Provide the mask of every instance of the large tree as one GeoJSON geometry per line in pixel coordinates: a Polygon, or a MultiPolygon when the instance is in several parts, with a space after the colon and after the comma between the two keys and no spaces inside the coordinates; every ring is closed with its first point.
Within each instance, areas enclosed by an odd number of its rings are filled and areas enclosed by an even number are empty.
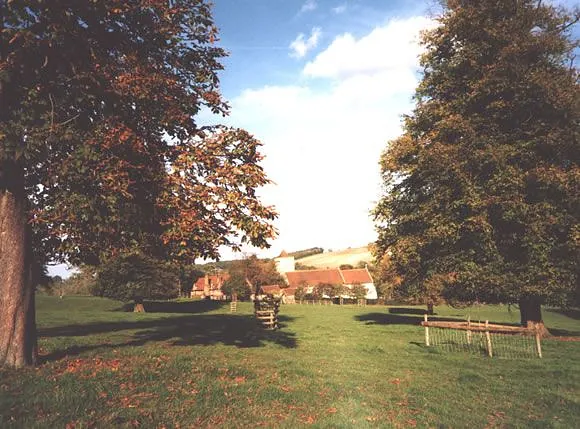
{"type": "Polygon", "coordinates": [[[199,127],[194,118],[203,107],[217,114],[227,114],[227,106],[219,92],[217,73],[225,51],[215,45],[217,35],[208,2],[201,0],[36,0],[0,0],[0,229],[0,365],[18,367],[35,362],[36,340],[31,265],[51,260],[96,265],[115,256],[137,250],[157,258],[191,262],[196,257],[218,257],[219,245],[238,248],[241,241],[264,247],[274,232],[271,223],[276,213],[258,200],[255,189],[269,182],[260,166],[259,144],[247,131],[213,127],[199,127]]]}
{"type": "Polygon", "coordinates": [[[416,92],[414,113],[405,118],[403,135],[389,143],[380,161],[386,190],[375,210],[378,228],[377,257],[391,253],[393,275],[401,276],[400,290],[408,296],[425,299],[441,296],[451,301],[519,303],[522,323],[541,322],[541,303],[564,306],[579,302],[580,208],[579,142],[580,96],[577,71],[571,58],[577,43],[570,34],[571,26],[579,19],[540,1],[528,0],[448,0],[435,28],[422,36],[427,52],[422,56],[423,76],[416,92]]]}

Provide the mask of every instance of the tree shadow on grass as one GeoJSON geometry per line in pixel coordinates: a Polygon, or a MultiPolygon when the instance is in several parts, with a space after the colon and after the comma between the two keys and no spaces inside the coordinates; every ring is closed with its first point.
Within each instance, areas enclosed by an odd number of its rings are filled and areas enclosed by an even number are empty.
{"type": "Polygon", "coordinates": [[[421,315],[428,314],[427,310],[425,309],[409,307],[391,307],[387,310],[392,314],[406,314],[421,315]]]}
{"type": "MultiPolygon", "coordinates": [[[[424,318],[417,315],[409,315],[395,314],[374,312],[355,316],[356,321],[364,322],[368,325],[374,324],[387,325],[420,325],[424,318]]],[[[460,321],[460,320],[451,318],[437,317],[430,316],[429,321],[460,321]]]]}
{"type": "MultiPolygon", "coordinates": [[[[580,330],[573,331],[569,330],[563,329],[552,328],[548,326],[547,328],[551,335],[553,335],[553,339],[558,339],[558,337],[580,337],[580,330]]],[[[550,338],[549,336],[548,339],[550,338]]]]}
{"type": "MultiPolygon", "coordinates": [[[[297,341],[294,333],[286,332],[282,330],[270,331],[261,328],[254,317],[249,315],[205,315],[183,316],[143,321],[113,322],[94,323],[82,325],[72,325],[42,329],[39,330],[39,337],[52,337],[83,336],[124,331],[136,331],[127,333],[127,341],[116,343],[95,344],[82,346],[75,346],[62,350],[58,350],[40,358],[43,363],[58,360],[67,356],[77,355],[86,351],[98,349],[132,347],[136,347],[151,343],[162,343],[173,346],[187,346],[220,344],[243,348],[261,347],[269,343],[275,344],[288,348],[297,348],[297,341]]],[[[279,319],[282,328],[294,318],[280,314],[279,319]]]]}
{"type": "Polygon", "coordinates": [[[544,310],[546,311],[563,315],[576,320],[580,320],[580,309],[574,308],[564,309],[552,308],[548,308],[544,310]]]}
{"type": "MultiPolygon", "coordinates": [[[[144,301],[143,304],[146,312],[151,313],[176,313],[195,314],[208,312],[220,309],[227,304],[225,301],[207,300],[201,300],[197,301],[144,301]]],[[[127,303],[117,310],[119,311],[132,312],[135,305],[134,303],[127,303]]]]}

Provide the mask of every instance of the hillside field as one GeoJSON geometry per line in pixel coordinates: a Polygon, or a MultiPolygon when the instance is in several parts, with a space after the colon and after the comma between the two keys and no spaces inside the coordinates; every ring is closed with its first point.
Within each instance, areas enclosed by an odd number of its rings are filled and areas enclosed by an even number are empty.
{"type": "Polygon", "coordinates": [[[312,255],[304,258],[297,259],[296,262],[305,265],[312,266],[318,268],[337,268],[341,265],[348,264],[355,266],[360,262],[372,263],[373,259],[372,255],[368,247],[364,246],[365,247],[353,248],[343,250],[312,255]]]}
{"type": "MultiPolygon", "coordinates": [[[[150,313],[123,312],[121,303],[96,297],[38,297],[39,342],[43,361],[36,369],[0,370],[0,426],[4,428],[186,428],[309,427],[320,428],[425,428],[429,427],[448,428],[573,428],[580,420],[580,342],[551,339],[543,342],[544,358],[508,359],[446,351],[425,347],[421,307],[285,305],[281,310],[281,329],[272,333],[256,327],[250,303],[240,303],[237,313],[229,313],[229,305],[206,301],[160,302],[148,306],[150,313]]],[[[516,323],[519,315],[503,306],[486,306],[470,309],[436,308],[437,317],[485,319],[496,322],[516,323]]],[[[580,338],[579,311],[545,311],[546,324],[557,334],[580,338]]]]}

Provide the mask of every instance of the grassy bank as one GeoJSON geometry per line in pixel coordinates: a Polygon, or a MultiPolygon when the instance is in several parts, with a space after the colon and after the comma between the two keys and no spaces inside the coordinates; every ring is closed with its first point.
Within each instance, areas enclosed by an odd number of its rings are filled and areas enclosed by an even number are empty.
{"type": "MultiPolygon", "coordinates": [[[[571,428],[580,420],[580,342],[544,340],[544,359],[492,359],[478,355],[444,352],[423,346],[422,314],[417,307],[357,307],[285,305],[281,312],[282,330],[269,333],[256,328],[249,304],[241,303],[236,314],[230,314],[227,306],[204,302],[161,303],[145,314],[126,313],[118,302],[88,297],[38,297],[38,319],[43,363],[38,368],[15,371],[0,370],[0,427],[174,427],[298,427],[308,425],[316,427],[551,427],[571,428]]],[[[471,319],[516,324],[520,315],[501,305],[466,309],[436,307],[437,317],[464,318],[469,312],[471,319]]],[[[579,313],[545,311],[545,321],[558,335],[580,336],[579,313]]]]}

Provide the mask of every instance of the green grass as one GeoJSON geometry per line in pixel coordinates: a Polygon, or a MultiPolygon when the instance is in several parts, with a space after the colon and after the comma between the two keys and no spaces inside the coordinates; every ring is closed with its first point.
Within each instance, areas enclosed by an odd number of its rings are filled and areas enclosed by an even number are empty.
{"type": "MultiPolygon", "coordinates": [[[[544,359],[492,359],[478,355],[446,352],[423,346],[424,331],[418,324],[422,318],[418,307],[378,307],[285,305],[281,309],[282,330],[266,332],[255,326],[250,303],[240,303],[237,314],[229,314],[229,307],[207,302],[158,303],[156,311],[143,314],[124,312],[121,304],[109,300],[85,297],[38,298],[39,343],[44,361],[39,367],[15,371],[0,370],[0,428],[91,427],[304,427],[360,428],[371,427],[503,427],[572,428],[580,421],[580,342],[544,340],[544,359]]],[[[465,317],[469,313],[472,319],[517,324],[519,314],[501,305],[466,309],[436,307],[437,317],[465,317]]],[[[547,325],[561,335],[580,336],[579,313],[543,312],[547,325]]]]}

